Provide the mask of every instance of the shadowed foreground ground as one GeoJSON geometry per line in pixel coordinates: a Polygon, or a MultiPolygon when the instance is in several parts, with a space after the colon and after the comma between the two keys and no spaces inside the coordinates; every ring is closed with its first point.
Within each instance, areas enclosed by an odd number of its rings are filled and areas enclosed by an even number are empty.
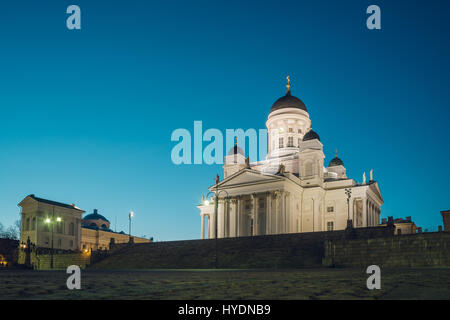
{"type": "Polygon", "coordinates": [[[262,270],[158,270],[114,271],[86,270],[82,271],[82,290],[68,290],[66,286],[67,274],[63,271],[36,271],[0,270],[0,299],[450,299],[450,269],[382,269],[382,289],[370,291],[366,287],[367,274],[362,269],[332,269],[262,270]]]}

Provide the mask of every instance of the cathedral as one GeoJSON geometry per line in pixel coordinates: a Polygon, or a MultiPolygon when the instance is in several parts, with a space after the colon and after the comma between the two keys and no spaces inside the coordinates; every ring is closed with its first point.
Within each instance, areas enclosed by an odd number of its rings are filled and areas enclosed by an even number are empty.
{"type": "Polygon", "coordinates": [[[268,132],[268,153],[265,160],[251,163],[237,143],[225,156],[223,180],[216,179],[216,184],[209,188],[210,192],[219,197],[216,205],[215,197],[205,200],[196,207],[200,210],[201,222],[201,238],[215,238],[219,238],[343,230],[351,223],[354,228],[377,226],[380,222],[380,209],[383,202],[380,190],[371,170],[368,182],[364,172],[362,184],[347,177],[344,162],[337,155],[325,166],[323,148],[319,134],[312,129],[312,123],[305,105],[300,99],[292,95],[288,76],[287,90],[285,95],[275,101],[270,110],[266,124],[268,132]]]}

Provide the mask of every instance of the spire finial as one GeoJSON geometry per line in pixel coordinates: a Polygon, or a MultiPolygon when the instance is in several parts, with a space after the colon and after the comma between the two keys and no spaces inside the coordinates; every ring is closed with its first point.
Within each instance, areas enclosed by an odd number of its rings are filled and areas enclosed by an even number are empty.
{"type": "Polygon", "coordinates": [[[335,158],[337,158],[337,154],[338,152],[337,148],[335,148],[335,158]]]}
{"type": "Polygon", "coordinates": [[[237,136],[235,136],[235,146],[237,146],[237,136]]]}
{"type": "Polygon", "coordinates": [[[287,89],[286,94],[290,94],[290,77],[289,75],[286,77],[287,81],[286,87],[287,89]]]}

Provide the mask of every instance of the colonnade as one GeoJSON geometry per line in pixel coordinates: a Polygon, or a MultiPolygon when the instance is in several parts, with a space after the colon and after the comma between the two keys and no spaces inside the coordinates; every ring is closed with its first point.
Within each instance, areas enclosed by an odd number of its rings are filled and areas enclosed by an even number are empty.
{"type": "MultiPolygon", "coordinates": [[[[289,229],[289,213],[289,200],[290,202],[289,192],[279,190],[259,193],[255,193],[224,198],[219,198],[218,207],[218,225],[217,223],[218,238],[235,237],[287,233],[289,229]]],[[[201,238],[205,239],[205,230],[207,233],[207,238],[215,238],[216,236],[214,212],[201,214],[201,238]],[[206,222],[208,226],[206,230],[206,222]]]]}

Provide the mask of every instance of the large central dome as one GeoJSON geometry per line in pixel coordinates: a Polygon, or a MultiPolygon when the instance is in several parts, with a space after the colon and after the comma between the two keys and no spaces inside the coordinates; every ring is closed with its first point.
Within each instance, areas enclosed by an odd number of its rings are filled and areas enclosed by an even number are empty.
{"type": "Polygon", "coordinates": [[[285,108],[295,108],[303,110],[307,112],[307,110],[305,105],[300,99],[296,97],[291,95],[290,90],[286,91],[286,95],[278,99],[272,106],[270,112],[285,108]]]}

